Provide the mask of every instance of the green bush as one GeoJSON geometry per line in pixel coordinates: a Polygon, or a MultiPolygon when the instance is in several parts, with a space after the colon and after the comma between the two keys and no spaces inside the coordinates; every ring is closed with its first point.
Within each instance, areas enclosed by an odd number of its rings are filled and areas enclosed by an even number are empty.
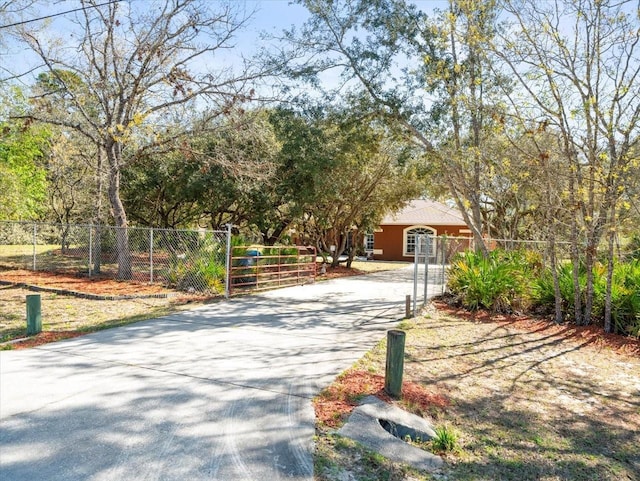
{"type": "MultiPolygon", "coordinates": [[[[546,309],[550,312],[555,308],[555,293],[552,273],[550,269],[545,269],[535,280],[532,295],[535,304],[540,307],[546,309]]],[[[562,303],[562,310],[565,316],[569,315],[573,312],[575,303],[573,276],[573,263],[562,263],[558,269],[558,280],[562,303]]],[[[580,268],[579,280],[582,293],[586,284],[586,269],[582,265],[580,268]]]]}
{"type": "Polygon", "coordinates": [[[448,288],[453,295],[457,296],[464,307],[473,310],[484,308],[496,311],[510,312],[527,308],[530,302],[532,284],[531,280],[533,273],[537,272],[539,259],[532,261],[535,257],[523,251],[506,252],[501,250],[495,250],[487,258],[478,252],[468,251],[457,256],[452,263],[449,272],[448,288]]]}
{"type": "Polygon", "coordinates": [[[631,335],[640,338],[640,261],[636,260],[629,263],[615,265],[612,287],[612,319],[616,332],[631,335]]]}
{"type": "MultiPolygon", "coordinates": [[[[614,266],[611,301],[612,317],[616,332],[637,336],[640,336],[640,260],[627,263],[619,263],[614,266]]],[[[573,280],[573,263],[564,263],[558,269],[558,279],[561,297],[563,314],[567,318],[572,318],[575,307],[575,300],[573,280]]],[[[606,290],[606,266],[599,263],[593,267],[594,285],[594,292],[592,316],[595,322],[604,320],[606,290]]],[[[554,308],[555,302],[552,273],[548,268],[536,279],[533,294],[534,300],[537,305],[550,311],[554,308]]],[[[582,264],[579,268],[579,281],[582,306],[585,302],[586,268],[582,264]]]]}
{"type": "Polygon", "coordinates": [[[192,290],[203,292],[220,293],[224,292],[225,284],[226,269],[225,264],[218,261],[213,257],[208,255],[197,255],[187,259],[176,259],[169,269],[168,276],[169,283],[179,289],[187,291],[192,290]]]}
{"type": "Polygon", "coordinates": [[[640,234],[635,233],[631,238],[628,244],[625,248],[625,258],[629,260],[640,260],[640,234]]]}

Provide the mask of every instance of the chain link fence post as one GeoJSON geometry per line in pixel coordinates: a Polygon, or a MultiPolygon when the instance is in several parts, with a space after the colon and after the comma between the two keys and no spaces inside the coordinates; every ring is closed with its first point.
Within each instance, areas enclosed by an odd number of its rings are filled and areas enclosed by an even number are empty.
{"type": "Polygon", "coordinates": [[[441,290],[441,295],[445,295],[445,270],[446,262],[447,244],[447,238],[442,236],[441,241],[441,281],[442,285],[441,290]]]}
{"type": "Polygon", "coordinates": [[[231,280],[231,234],[232,224],[226,224],[227,229],[226,234],[226,259],[225,290],[225,298],[230,298],[231,280]]]}
{"type": "Polygon", "coordinates": [[[88,230],[88,275],[91,279],[92,275],[92,270],[93,248],[93,243],[92,230],[91,225],[87,226],[88,230]]]}
{"type": "Polygon", "coordinates": [[[424,262],[425,274],[424,289],[423,306],[426,306],[427,302],[428,294],[428,282],[429,264],[430,244],[430,240],[431,236],[427,234],[424,237],[425,244],[424,247],[424,262]]]}
{"type": "Polygon", "coordinates": [[[154,282],[154,261],[153,257],[154,249],[154,241],[153,228],[150,228],[149,233],[149,263],[150,267],[149,282],[152,283],[154,282]]]}
{"type": "Polygon", "coordinates": [[[32,270],[35,271],[37,270],[36,258],[37,254],[36,252],[37,238],[37,225],[34,221],[33,226],[33,244],[32,255],[33,259],[32,266],[32,270]]]}
{"type": "Polygon", "coordinates": [[[417,313],[417,305],[418,283],[419,257],[420,244],[423,236],[419,233],[416,237],[414,247],[414,267],[413,290],[413,302],[412,317],[416,317],[417,313]]]}

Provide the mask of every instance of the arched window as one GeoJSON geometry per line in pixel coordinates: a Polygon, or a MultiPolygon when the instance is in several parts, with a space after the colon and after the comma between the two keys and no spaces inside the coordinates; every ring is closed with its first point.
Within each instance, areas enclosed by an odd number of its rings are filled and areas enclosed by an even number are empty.
{"type": "MultiPolygon", "coordinates": [[[[436,235],[435,229],[425,226],[411,226],[403,230],[403,255],[413,257],[415,254],[417,235],[428,235],[432,237],[436,235]]],[[[429,256],[435,255],[435,242],[429,242],[429,256]]]]}

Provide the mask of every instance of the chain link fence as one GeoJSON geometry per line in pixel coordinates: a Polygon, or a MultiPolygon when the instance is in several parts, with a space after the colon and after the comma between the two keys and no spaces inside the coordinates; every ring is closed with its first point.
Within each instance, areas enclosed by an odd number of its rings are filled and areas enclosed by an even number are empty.
{"type": "MultiPolygon", "coordinates": [[[[473,238],[461,237],[418,235],[416,239],[416,248],[414,252],[414,276],[411,311],[416,313],[419,302],[424,306],[430,298],[444,294],[446,290],[448,267],[457,255],[466,251],[477,249],[473,238]]],[[[551,253],[548,241],[525,240],[487,239],[486,244],[489,250],[501,249],[507,251],[528,251],[531,262],[539,263],[541,267],[546,268],[552,266],[551,253]]],[[[555,259],[557,264],[570,260],[570,242],[555,242],[555,259]]]]}
{"type": "MultiPolygon", "coordinates": [[[[124,229],[111,226],[0,221],[0,270],[48,271],[92,278],[102,278],[154,283],[184,291],[216,295],[229,293],[232,288],[227,261],[231,256],[230,230],[181,230],[131,227],[124,229]]],[[[475,248],[473,240],[466,237],[424,236],[416,243],[417,253],[415,263],[420,269],[415,278],[414,301],[425,301],[430,296],[445,292],[447,267],[456,254],[475,248]]],[[[551,265],[549,247],[547,241],[522,241],[491,239],[486,242],[490,250],[501,248],[507,250],[525,249],[534,255],[545,268],[551,265]]],[[[568,242],[557,242],[556,247],[556,259],[559,263],[570,258],[568,242]]]]}
{"type": "MultiPolygon", "coordinates": [[[[468,250],[476,250],[476,245],[473,239],[468,237],[432,236],[424,236],[419,254],[422,259],[425,251],[429,252],[429,264],[435,264],[448,265],[456,255],[468,250]],[[428,242],[428,248],[424,244],[428,242]]],[[[497,249],[508,251],[527,251],[537,258],[543,267],[551,266],[551,254],[549,241],[543,240],[528,240],[494,239],[485,239],[485,243],[490,252],[497,249]]],[[[570,259],[570,243],[565,241],[556,241],[555,246],[555,257],[557,262],[565,261],[570,259]]]]}
{"type": "Polygon", "coordinates": [[[155,283],[180,290],[215,295],[227,292],[227,265],[230,231],[157,229],[132,227],[120,228],[111,226],[0,221],[0,269],[43,271],[98,278],[155,283]]]}

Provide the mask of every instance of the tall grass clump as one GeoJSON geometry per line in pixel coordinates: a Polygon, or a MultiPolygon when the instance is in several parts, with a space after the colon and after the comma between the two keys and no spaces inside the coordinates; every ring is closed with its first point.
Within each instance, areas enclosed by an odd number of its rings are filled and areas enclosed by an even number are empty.
{"type": "Polygon", "coordinates": [[[445,425],[435,428],[435,437],[431,441],[432,448],[436,452],[452,452],[459,449],[458,436],[455,430],[449,426],[445,425]]]}
{"type": "Polygon", "coordinates": [[[186,291],[193,291],[213,293],[223,293],[225,288],[226,267],[223,261],[218,261],[214,257],[203,255],[197,255],[192,258],[184,259],[177,258],[170,267],[167,276],[170,285],[178,289],[186,291]]]}
{"type": "Polygon", "coordinates": [[[539,256],[528,251],[514,251],[494,250],[486,257],[479,252],[468,251],[460,254],[453,260],[449,272],[448,289],[460,302],[467,309],[476,310],[482,308],[494,311],[507,312],[519,311],[527,308],[530,304],[532,285],[532,278],[539,271],[541,263],[539,256]]]}
{"type": "Polygon", "coordinates": [[[635,233],[631,238],[628,244],[625,249],[625,258],[630,261],[636,260],[640,260],[640,234],[635,233]]]}

